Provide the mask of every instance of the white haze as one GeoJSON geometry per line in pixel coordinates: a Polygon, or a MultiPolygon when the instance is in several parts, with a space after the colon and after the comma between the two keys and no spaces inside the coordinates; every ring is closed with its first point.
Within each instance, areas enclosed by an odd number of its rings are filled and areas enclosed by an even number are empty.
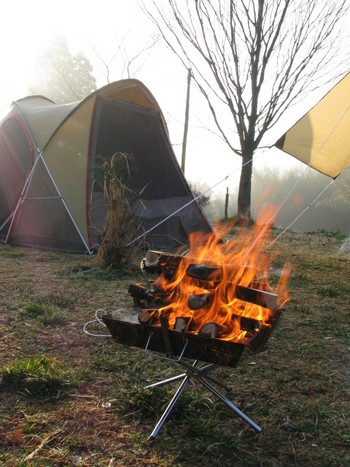
{"type": "MultiPolygon", "coordinates": [[[[63,0],[56,4],[44,0],[18,1],[2,3],[1,16],[0,39],[3,46],[0,51],[1,72],[0,77],[0,112],[8,108],[11,102],[26,95],[29,82],[35,72],[36,58],[59,35],[65,37],[72,53],[82,51],[92,63],[98,87],[106,84],[106,79],[101,62],[94,51],[107,63],[111,59],[121,42],[128,51],[128,57],[132,58],[146,45],[150,43],[150,37],[155,35],[151,25],[144,17],[134,0],[102,0],[98,2],[89,0],[63,0]]],[[[234,155],[216,134],[207,108],[203,103],[198,93],[193,87],[191,91],[190,120],[187,148],[186,177],[195,182],[204,182],[215,187],[215,192],[226,189],[219,182],[230,174],[228,182],[232,188],[238,183],[241,161],[239,157],[234,155]]],[[[153,93],[164,113],[169,129],[171,142],[179,160],[181,156],[187,80],[187,72],[169,50],[159,44],[144,56],[144,61],[133,77],[140,79],[153,93]]],[[[272,151],[263,151],[256,158],[255,164],[258,168],[273,165],[282,169],[292,167],[298,164],[293,158],[279,151],[272,151]]],[[[127,77],[122,69],[124,64],[116,59],[111,62],[111,82],[127,77]]]]}

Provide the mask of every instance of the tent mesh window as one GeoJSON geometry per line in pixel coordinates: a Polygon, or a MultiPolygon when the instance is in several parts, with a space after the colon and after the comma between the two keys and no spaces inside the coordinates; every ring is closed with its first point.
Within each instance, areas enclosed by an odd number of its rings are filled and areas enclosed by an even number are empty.
{"type": "MultiPolygon", "coordinates": [[[[91,178],[91,189],[92,197],[90,213],[92,227],[97,227],[103,225],[108,205],[108,201],[104,195],[103,164],[107,161],[116,153],[126,153],[133,156],[135,169],[131,175],[129,188],[138,193],[142,192],[142,197],[137,214],[143,221],[145,230],[149,229],[165,218],[178,210],[192,199],[192,194],[184,179],[158,113],[130,103],[112,101],[101,99],[97,112],[96,125],[94,131],[95,136],[92,150],[93,158],[91,165],[93,174],[91,178]]],[[[196,203],[192,203],[182,211],[179,215],[175,215],[166,222],[158,227],[148,236],[147,241],[156,246],[169,246],[186,242],[189,232],[199,230],[209,231],[209,225],[204,221],[203,216],[199,224],[198,207],[196,203]]]]}

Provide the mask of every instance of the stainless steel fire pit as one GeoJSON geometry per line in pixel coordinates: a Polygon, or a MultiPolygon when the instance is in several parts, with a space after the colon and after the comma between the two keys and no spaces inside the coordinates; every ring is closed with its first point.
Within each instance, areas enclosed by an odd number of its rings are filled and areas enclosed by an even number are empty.
{"type": "Polygon", "coordinates": [[[102,319],[115,341],[121,344],[141,348],[155,356],[183,368],[185,372],[166,380],[151,384],[146,388],[152,388],[180,381],[181,383],[151,434],[150,439],[155,438],[190,380],[195,380],[229,407],[259,433],[263,430],[216,389],[215,385],[229,392],[228,387],[209,374],[217,365],[235,368],[244,352],[257,353],[266,350],[269,338],[279,319],[282,309],[277,305],[278,299],[277,295],[261,288],[257,288],[253,282],[248,286],[228,281],[225,291],[230,305],[234,296],[236,312],[230,312],[228,325],[225,315],[225,326],[214,321],[204,322],[199,329],[193,325],[198,313],[213,306],[218,283],[223,280],[224,272],[220,266],[192,262],[187,258],[186,271],[186,279],[191,281],[202,293],[193,293],[192,287],[184,310],[178,310],[174,320],[173,313],[172,300],[176,300],[177,290],[162,287],[157,279],[160,276],[168,281],[172,280],[181,264],[182,257],[161,252],[151,252],[150,257],[145,259],[142,266],[145,271],[154,276],[145,285],[137,284],[130,285],[128,292],[133,300],[133,306],[113,313],[107,313],[102,319]],[[262,320],[238,314],[242,311],[253,306],[264,311],[262,320]],[[238,329],[237,338],[227,337],[226,328],[238,329]]]}

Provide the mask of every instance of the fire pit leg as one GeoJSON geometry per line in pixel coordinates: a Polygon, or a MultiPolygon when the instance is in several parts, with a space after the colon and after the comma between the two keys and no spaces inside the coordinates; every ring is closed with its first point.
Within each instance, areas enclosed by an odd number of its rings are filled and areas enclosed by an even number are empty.
{"type": "Polygon", "coordinates": [[[260,433],[264,430],[259,426],[239,409],[230,401],[225,397],[210,384],[203,378],[198,376],[195,376],[197,380],[201,382],[202,385],[206,387],[209,391],[223,402],[230,408],[236,412],[236,413],[259,433],[260,433]]]}
{"type": "MultiPolygon", "coordinates": [[[[203,366],[200,368],[195,368],[194,369],[195,365],[191,366],[187,364],[184,361],[180,360],[176,362],[182,366],[186,368],[192,376],[197,377],[204,375],[208,370],[213,369],[215,368],[215,364],[210,364],[203,366]]],[[[232,391],[233,390],[220,381],[215,378],[211,376],[206,374],[205,377],[207,380],[219,386],[228,392],[232,391]]],[[[196,361],[196,366],[198,362],[199,363],[200,362],[196,361]]]]}
{"type": "Polygon", "coordinates": [[[170,383],[175,382],[182,379],[186,376],[186,373],[185,373],[172,377],[165,380],[160,381],[144,387],[146,388],[144,389],[151,389],[149,388],[159,387],[170,383]]]}
{"type": "Polygon", "coordinates": [[[183,380],[152,432],[148,439],[153,441],[157,435],[170,414],[180,396],[189,382],[191,377],[195,378],[199,382],[216,397],[222,401],[252,427],[256,432],[260,433],[264,430],[259,426],[239,409],[229,400],[225,397],[211,384],[206,380],[209,380],[225,388],[226,386],[212,377],[203,374],[210,368],[214,367],[214,365],[207,365],[200,368],[195,367],[200,363],[197,359],[191,366],[180,360],[174,362],[185,368],[188,372],[153,384],[146,387],[147,388],[151,388],[160,386],[177,381],[181,379],[183,380]]]}
{"type": "Polygon", "coordinates": [[[157,423],[151,434],[148,439],[153,441],[156,437],[159,431],[167,419],[169,415],[176,403],[178,399],[184,390],[188,383],[190,378],[187,374],[185,376],[181,384],[174,395],[172,399],[165,410],[163,414],[157,423]]]}

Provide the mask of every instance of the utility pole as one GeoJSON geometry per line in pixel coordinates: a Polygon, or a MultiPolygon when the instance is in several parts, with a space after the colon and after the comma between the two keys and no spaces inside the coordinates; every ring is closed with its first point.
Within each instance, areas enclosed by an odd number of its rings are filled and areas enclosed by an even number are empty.
{"type": "Polygon", "coordinates": [[[186,152],[187,140],[188,129],[189,115],[190,94],[190,90],[191,80],[192,74],[191,69],[188,69],[187,84],[187,93],[186,100],[185,117],[184,130],[182,148],[181,168],[183,173],[185,173],[186,152]]]}
{"type": "Polygon", "coordinates": [[[227,186],[226,191],[225,201],[224,212],[224,219],[227,220],[228,218],[228,213],[229,197],[229,189],[227,186]]]}

